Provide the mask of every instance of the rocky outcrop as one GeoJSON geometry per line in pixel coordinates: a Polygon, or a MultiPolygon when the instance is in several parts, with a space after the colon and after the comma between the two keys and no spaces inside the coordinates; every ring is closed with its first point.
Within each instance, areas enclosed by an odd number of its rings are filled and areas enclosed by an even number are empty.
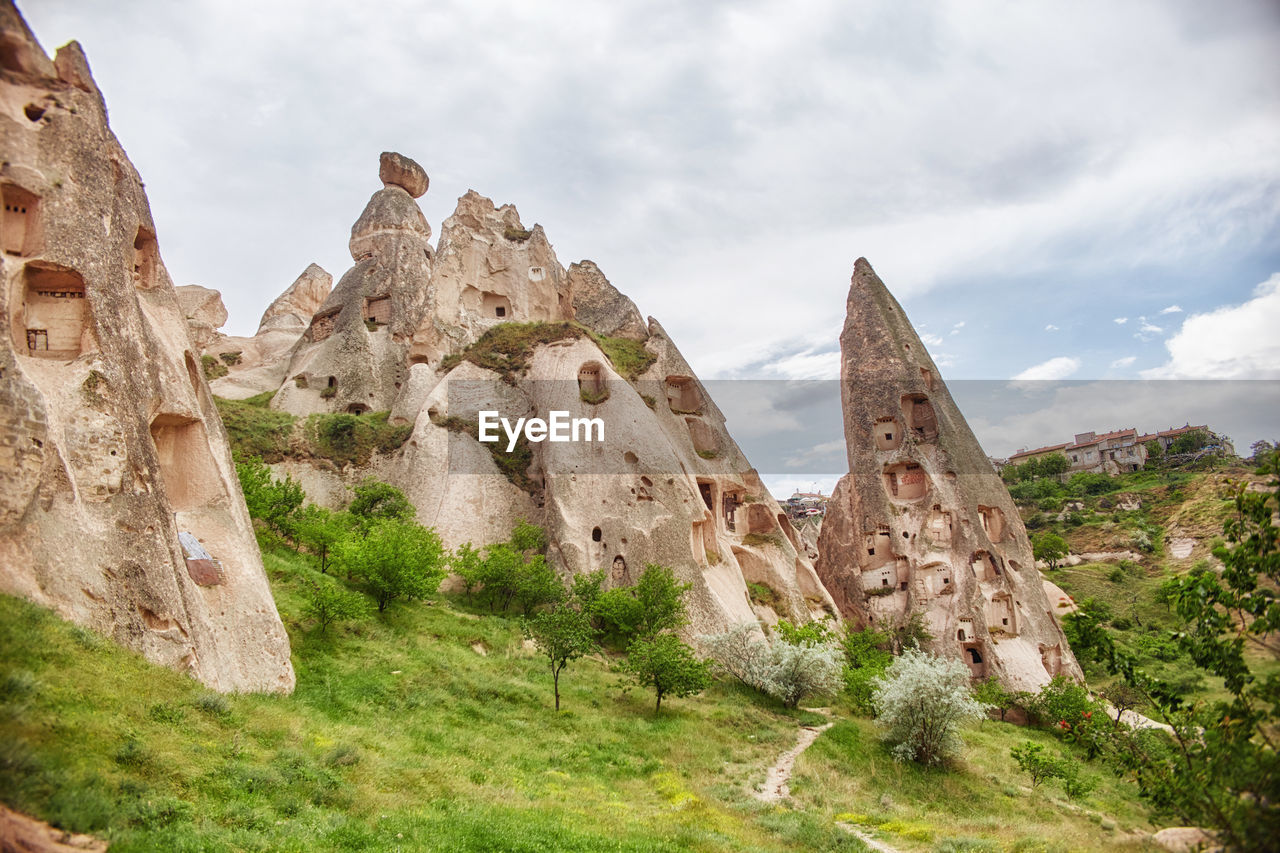
{"type": "Polygon", "coordinates": [[[437,252],[425,242],[431,232],[398,176],[413,160],[384,153],[380,175],[384,183],[353,229],[351,247],[356,264],[316,313],[292,352],[272,406],[297,414],[390,409],[391,420],[414,425],[410,438],[398,452],[376,459],[370,469],[340,471],[294,462],[279,466],[301,481],[312,496],[339,504],[351,486],[370,473],[401,487],[416,505],[420,522],[435,527],[449,546],[505,541],[519,518],[541,524],[548,530],[550,559],[566,576],[605,568],[611,584],[633,583],[649,562],[669,565],[691,585],[692,632],[715,631],[737,622],[784,617],[801,622],[837,612],[795,531],[724,427],[724,417],[659,323],[648,321],[590,260],[563,268],[541,226],[524,227],[516,209],[468,191],[443,224],[437,252]],[[529,444],[517,467],[477,440],[478,412],[491,409],[509,417],[548,417],[551,411],[605,422],[605,441],[529,444]],[[544,342],[529,340],[522,370],[494,360],[457,358],[495,326],[536,323],[557,324],[544,342]],[[629,344],[637,361],[619,369],[597,339],[629,344]],[[747,581],[773,589],[771,605],[751,603],[747,581]]]}
{"type": "Polygon", "coordinates": [[[817,572],[847,618],[897,622],[916,612],[926,618],[936,652],[966,661],[976,679],[996,674],[1011,689],[1034,689],[1059,673],[1080,679],[1081,672],[1056,621],[1040,575],[1034,565],[1030,542],[1012,501],[950,395],[940,374],[904,313],[864,258],[856,261],[841,340],[841,389],[849,470],[830,498],[819,538],[817,572]]]}
{"type": "Polygon", "coordinates": [[[50,62],[10,2],[0,5],[0,145],[4,153],[0,176],[3,201],[0,307],[6,326],[0,337],[0,590],[27,597],[141,652],[152,660],[190,673],[216,689],[288,691],[294,686],[288,641],[271,596],[220,421],[177,295],[160,257],[155,228],[140,178],[108,127],[105,106],[78,45],[70,43],[50,62]]]}
{"type": "MultiPolygon", "coordinates": [[[[186,314],[193,338],[205,353],[217,357],[226,367],[228,374],[211,381],[211,388],[217,396],[232,399],[240,399],[275,390],[282,384],[288,364],[286,357],[309,327],[312,318],[325,302],[332,290],[332,276],[313,262],[266,310],[253,337],[240,337],[215,334],[203,343],[201,318],[186,314]]],[[[180,298],[186,288],[179,288],[180,298]]]]}
{"type": "Polygon", "coordinates": [[[228,313],[218,291],[196,285],[176,286],[175,291],[182,314],[187,320],[188,332],[193,344],[202,351],[211,345],[219,336],[218,330],[228,320],[228,313]]]}

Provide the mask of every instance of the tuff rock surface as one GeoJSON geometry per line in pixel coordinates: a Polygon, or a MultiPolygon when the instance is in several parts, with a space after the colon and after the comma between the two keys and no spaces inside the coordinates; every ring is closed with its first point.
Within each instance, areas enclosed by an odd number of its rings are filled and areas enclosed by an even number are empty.
{"type": "Polygon", "coordinates": [[[976,679],[994,675],[1010,688],[1033,690],[1059,673],[1078,679],[1083,677],[1055,618],[1023,524],[998,474],[994,471],[902,309],[865,259],[856,261],[842,334],[841,388],[849,473],[840,480],[829,502],[818,542],[817,572],[847,619],[899,623],[915,612],[923,616],[932,635],[934,652],[966,661],[976,679]]]}
{"type": "MultiPolygon", "coordinates": [[[[51,63],[12,4],[0,1],[0,188],[3,198],[0,312],[6,323],[0,338],[0,589],[51,607],[64,617],[113,637],[156,662],[186,671],[219,690],[289,691],[294,685],[288,640],[272,600],[223,430],[173,285],[160,258],[155,229],[140,178],[108,126],[105,106],[79,45],[69,42],[51,63]]],[[[195,313],[211,321],[211,298],[205,295],[195,313]]]]}
{"type": "Polygon", "coordinates": [[[386,186],[375,194],[351,231],[353,263],[288,354],[272,407],[296,414],[390,410],[391,421],[414,425],[404,447],[356,470],[292,460],[276,466],[299,480],[314,499],[336,505],[368,474],[390,482],[408,493],[422,523],[436,527],[448,546],[506,541],[519,518],[544,525],[550,538],[549,559],[565,575],[606,568],[610,584],[633,583],[648,562],[669,565],[692,586],[690,634],[718,630],[738,622],[786,618],[803,622],[837,611],[818,579],[805,546],[726,430],[723,416],[661,325],[643,317],[590,260],[563,268],[541,226],[525,228],[514,206],[498,206],[472,190],[462,196],[432,250],[429,227],[398,174],[421,168],[406,156],[383,154],[380,176],[386,186]],[[573,417],[601,417],[606,425],[605,442],[535,443],[521,482],[502,474],[488,448],[476,439],[475,420],[487,408],[513,418],[566,410],[573,417]],[[506,376],[453,357],[500,323],[577,323],[576,332],[532,350],[528,370],[506,376]],[[638,376],[623,378],[591,334],[641,342],[654,363],[638,376]],[[765,584],[777,593],[774,607],[752,606],[746,582],[765,584]],[[586,403],[583,392],[588,386],[606,398],[586,403]]]}

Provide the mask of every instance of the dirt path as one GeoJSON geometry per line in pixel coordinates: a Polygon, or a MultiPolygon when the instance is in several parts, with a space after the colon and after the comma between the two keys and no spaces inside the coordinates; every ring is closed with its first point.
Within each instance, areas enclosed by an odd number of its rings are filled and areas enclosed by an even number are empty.
{"type": "Polygon", "coordinates": [[[875,838],[867,832],[853,825],[842,822],[837,822],[836,826],[858,838],[871,849],[880,853],[902,853],[902,852],[888,844],[875,838]]]}
{"type": "Polygon", "coordinates": [[[782,801],[790,796],[789,783],[795,761],[817,738],[822,732],[830,728],[834,723],[828,723],[819,727],[803,726],[796,743],[791,749],[781,754],[776,762],[768,771],[763,788],[756,792],[756,796],[765,802],[774,803],[782,801]]]}

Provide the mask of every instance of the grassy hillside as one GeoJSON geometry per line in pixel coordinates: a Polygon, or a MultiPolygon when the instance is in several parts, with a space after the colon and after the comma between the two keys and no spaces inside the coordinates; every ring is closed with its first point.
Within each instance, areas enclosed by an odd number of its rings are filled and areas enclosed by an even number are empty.
{"type": "MultiPolygon", "coordinates": [[[[1217,564],[1210,552],[1222,542],[1223,522],[1234,512],[1233,497],[1236,484],[1258,480],[1253,468],[1235,460],[1204,460],[1194,468],[1154,468],[1112,478],[1095,475],[1074,478],[1065,484],[1036,481],[1011,487],[1031,536],[1057,532],[1068,542],[1072,554],[1129,551],[1139,558],[1084,563],[1045,571],[1045,576],[1081,603],[1091,600],[1098,606],[1122,648],[1137,655],[1145,672],[1179,687],[1188,698],[1223,698],[1220,681],[1202,676],[1178,650],[1170,635],[1182,626],[1163,593],[1169,579],[1188,573],[1212,570],[1217,564]]],[[[1083,667],[1091,689],[1105,691],[1118,682],[1098,665],[1087,662],[1083,667]]],[[[1280,661],[1258,648],[1248,653],[1258,672],[1280,671],[1280,661]]]]}
{"type": "Polygon", "coordinates": [[[26,602],[0,597],[0,800],[63,827],[109,837],[113,850],[863,850],[863,844],[837,824],[857,824],[902,849],[1115,850],[1129,830],[1147,828],[1133,789],[1099,773],[1100,788],[1079,804],[1059,801],[1043,787],[1032,795],[1008,755],[1009,746],[1028,738],[1049,742],[1049,735],[991,722],[974,731],[965,763],[951,771],[927,771],[894,763],[868,722],[835,711],[838,721],[797,764],[794,807],[764,806],[750,792],[814,714],[790,710],[733,684],[720,683],[701,697],[671,701],[655,716],[650,695],[624,686],[608,659],[577,661],[562,678],[565,712],[554,714],[545,664],[524,646],[516,621],[474,612],[457,598],[394,606],[384,617],[322,634],[302,617],[301,580],[312,572],[308,558],[283,551],[264,555],[275,595],[292,640],[299,687],[293,696],[219,696],[26,602]],[[953,835],[985,839],[996,846],[955,846],[953,835]]]}

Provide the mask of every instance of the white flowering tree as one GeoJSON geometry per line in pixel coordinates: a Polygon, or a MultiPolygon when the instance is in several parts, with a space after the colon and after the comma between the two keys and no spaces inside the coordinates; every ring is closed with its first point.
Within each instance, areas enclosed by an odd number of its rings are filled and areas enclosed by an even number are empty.
{"type": "Polygon", "coordinates": [[[841,650],[832,643],[794,643],[780,638],[771,644],[761,638],[757,627],[751,623],[743,623],[722,634],[702,636],[700,641],[721,668],[751,687],[779,699],[788,707],[797,707],[805,696],[833,694],[842,687],[843,659],[841,650]]]}
{"type": "Polygon", "coordinates": [[[960,726],[984,718],[986,707],[974,699],[969,687],[970,671],[963,663],[911,649],[896,659],[883,676],[874,680],[873,704],[877,714],[877,722],[885,731],[896,759],[930,765],[940,764],[958,755],[963,745],[959,735],[960,726]]]}

